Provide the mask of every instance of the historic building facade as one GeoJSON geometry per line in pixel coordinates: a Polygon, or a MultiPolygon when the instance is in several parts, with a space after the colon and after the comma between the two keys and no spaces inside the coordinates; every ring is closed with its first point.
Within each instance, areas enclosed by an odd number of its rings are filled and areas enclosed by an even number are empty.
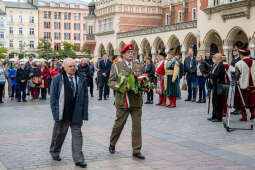
{"type": "Polygon", "coordinates": [[[88,6],[86,2],[79,0],[62,0],[58,1],[50,0],[39,0],[33,3],[38,7],[38,12],[39,22],[38,26],[39,28],[39,32],[38,37],[49,41],[54,49],[57,50],[62,47],[62,42],[68,42],[76,45],[80,47],[85,43],[88,32],[87,25],[85,19],[88,14],[88,6]]]}
{"type": "Polygon", "coordinates": [[[94,54],[97,57],[101,56],[104,50],[110,55],[119,55],[120,50],[124,44],[130,43],[134,44],[137,57],[142,59],[146,56],[150,56],[154,57],[161,51],[167,52],[171,49],[174,49],[176,53],[181,54],[184,58],[187,54],[188,48],[194,48],[197,53],[204,54],[209,51],[213,54],[217,52],[221,52],[226,54],[230,61],[232,56],[232,50],[234,46],[242,47],[245,46],[250,47],[254,56],[255,40],[255,24],[253,20],[255,19],[255,2],[251,0],[161,0],[156,0],[152,1],[144,0],[128,0],[124,1],[118,0],[109,1],[101,0],[96,3],[96,46],[94,54]]]}
{"type": "Polygon", "coordinates": [[[5,11],[4,8],[0,8],[0,47],[6,47],[6,37],[7,33],[6,20],[6,13],[3,11],[5,11]]]}
{"type": "Polygon", "coordinates": [[[6,33],[6,43],[5,47],[8,48],[8,52],[11,53],[18,53],[22,52],[27,53],[35,53],[38,43],[38,15],[37,8],[34,6],[26,2],[13,2],[3,1],[0,5],[4,10],[6,14],[6,22],[5,22],[7,30],[6,33]]]}

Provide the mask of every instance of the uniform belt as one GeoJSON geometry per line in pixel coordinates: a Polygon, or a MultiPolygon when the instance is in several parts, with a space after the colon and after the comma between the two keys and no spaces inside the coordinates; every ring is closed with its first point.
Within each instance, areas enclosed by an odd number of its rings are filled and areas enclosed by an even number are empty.
{"type": "Polygon", "coordinates": [[[165,70],[165,75],[173,75],[174,71],[175,70],[165,70]]]}

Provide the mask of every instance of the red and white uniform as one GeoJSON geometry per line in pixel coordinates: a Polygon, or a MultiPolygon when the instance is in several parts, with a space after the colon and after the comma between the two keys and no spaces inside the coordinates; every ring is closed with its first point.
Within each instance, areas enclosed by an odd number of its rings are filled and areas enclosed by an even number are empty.
{"type": "Polygon", "coordinates": [[[157,68],[156,67],[157,82],[157,88],[161,89],[159,90],[161,91],[157,93],[162,94],[164,94],[164,83],[165,67],[165,63],[163,59],[162,61],[160,61],[157,68]]]}

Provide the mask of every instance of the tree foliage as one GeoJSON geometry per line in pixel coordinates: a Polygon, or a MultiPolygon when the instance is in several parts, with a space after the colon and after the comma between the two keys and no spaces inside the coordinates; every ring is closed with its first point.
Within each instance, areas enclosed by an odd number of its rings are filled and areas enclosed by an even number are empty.
{"type": "Polygon", "coordinates": [[[0,59],[4,59],[6,54],[8,53],[8,49],[1,47],[0,48],[0,59]]]}
{"type": "Polygon", "coordinates": [[[48,60],[49,59],[54,59],[58,58],[57,52],[52,48],[51,47],[51,43],[48,41],[44,39],[40,39],[40,41],[38,45],[38,49],[37,53],[38,53],[40,58],[43,58],[48,60]]]}

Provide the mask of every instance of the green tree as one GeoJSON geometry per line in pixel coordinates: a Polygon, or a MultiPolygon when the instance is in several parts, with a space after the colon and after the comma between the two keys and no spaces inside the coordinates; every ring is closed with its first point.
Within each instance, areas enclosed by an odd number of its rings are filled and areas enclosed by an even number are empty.
{"type": "Polygon", "coordinates": [[[8,49],[1,47],[0,48],[0,59],[4,59],[6,54],[8,53],[8,49]]]}
{"type": "Polygon", "coordinates": [[[59,56],[56,55],[56,51],[52,48],[51,47],[51,43],[48,41],[44,39],[40,39],[40,41],[38,45],[38,49],[37,53],[38,53],[40,58],[43,58],[48,60],[49,59],[54,59],[59,56]]]}
{"type": "Polygon", "coordinates": [[[74,51],[74,45],[70,43],[66,42],[63,42],[63,49],[59,49],[58,51],[60,59],[61,58],[62,59],[70,57],[71,58],[77,58],[77,56],[75,52],[74,51]]]}
{"type": "Polygon", "coordinates": [[[81,51],[84,55],[86,55],[90,54],[90,49],[85,45],[83,45],[81,51]]]}

